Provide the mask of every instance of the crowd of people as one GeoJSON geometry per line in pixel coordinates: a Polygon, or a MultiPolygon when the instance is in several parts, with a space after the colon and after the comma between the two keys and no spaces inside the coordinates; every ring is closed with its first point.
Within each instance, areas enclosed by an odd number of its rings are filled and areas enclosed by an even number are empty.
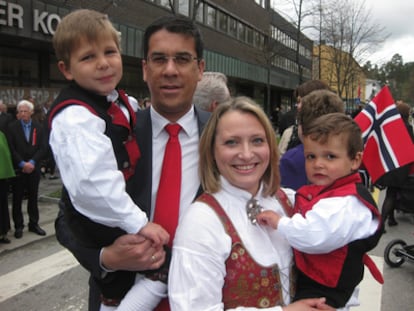
{"type": "MultiPolygon", "coordinates": [[[[47,233],[39,226],[37,195],[40,177],[48,171],[52,179],[57,165],[63,186],[55,228],[57,240],[69,250],[89,273],[89,310],[270,310],[346,310],[358,304],[358,284],[362,280],[364,264],[376,270],[366,253],[377,245],[383,231],[381,215],[371,194],[362,183],[358,171],[361,164],[363,144],[359,127],[345,112],[342,100],[323,81],[313,80],[299,86],[294,93],[298,104],[291,118],[291,125],[286,124],[280,144],[273,124],[260,106],[247,96],[231,96],[226,75],[218,72],[205,72],[202,37],[195,23],[185,17],[169,16],[158,18],[145,29],[143,40],[143,79],[147,84],[150,96],[138,101],[117,87],[122,77],[121,38],[106,14],[81,8],[66,15],[59,24],[53,37],[58,69],[69,82],[54,101],[47,103],[40,119],[36,121],[33,102],[22,100],[17,106],[17,121],[0,112],[0,140],[2,168],[0,172],[1,206],[0,243],[9,243],[7,236],[10,226],[6,188],[9,180],[12,186],[12,214],[16,238],[22,238],[24,225],[21,209],[23,197],[28,199],[28,230],[42,236],[47,233]]],[[[381,282],[379,271],[375,277],[381,282]]]]}

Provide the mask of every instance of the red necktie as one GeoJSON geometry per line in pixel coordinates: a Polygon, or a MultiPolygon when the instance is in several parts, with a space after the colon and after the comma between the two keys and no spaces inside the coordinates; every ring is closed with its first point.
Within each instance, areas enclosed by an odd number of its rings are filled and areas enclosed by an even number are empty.
{"type": "Polygon", "coordinates": [[[178,221],[180,199],[181,177],[181,146],[178,138],[178,134],[181,128],[180,124],[170,124],[165,127],[170,136],[166,145],[160,179],[156,201],[154,217],[154,222],[162,226],[170,235],[170,240],[168,245],[171,247],[178,221]]]}

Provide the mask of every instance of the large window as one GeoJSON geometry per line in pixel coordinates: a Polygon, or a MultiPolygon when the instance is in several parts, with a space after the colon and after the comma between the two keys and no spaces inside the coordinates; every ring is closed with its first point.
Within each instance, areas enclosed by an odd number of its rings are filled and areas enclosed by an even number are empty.
{"type": "Polygon", "coordinates": [[[0,85],[5,86],[30,86],[37,85],[39,81],[39,63],[38,54],[24,49],[15,49],[4,47],[2,47],[0,51],[0,85]]]}
{"type": "Polygon", "coordinates": [[[183,15],[188,16],[189,16],[189,1],[187,0],[179,0],[178,5],[178,12],[183,15]]]}
{"type": "Polygon", "coordinates": [[[222,31],[227,33],[228,29],[228,15],[223,12],[219,11],[218,13],[219,29],[222,31]]]}
{"type": "Polygon", "coordinates": [[[207,6],[207,25],[214,28],[216,27],[216,14],[217,12],[215,8],[208,5],[207,6]]]}

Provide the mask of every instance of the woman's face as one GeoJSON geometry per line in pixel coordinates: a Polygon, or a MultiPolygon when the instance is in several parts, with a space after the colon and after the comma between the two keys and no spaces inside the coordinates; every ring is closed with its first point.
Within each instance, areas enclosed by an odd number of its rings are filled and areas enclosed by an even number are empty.
{"type": "Polygon", "coordinates": [[[267,140],[264,128],[257,118],[253,114],[236,111],[229,111],[224,114],[219,121],[217,126],[214,149],[214,158],[220,174],[224,177],[234,186],[247,191],[254,195],[257,193],[261,179],[269,164],[270,154],[270,149],[267,140]]]}

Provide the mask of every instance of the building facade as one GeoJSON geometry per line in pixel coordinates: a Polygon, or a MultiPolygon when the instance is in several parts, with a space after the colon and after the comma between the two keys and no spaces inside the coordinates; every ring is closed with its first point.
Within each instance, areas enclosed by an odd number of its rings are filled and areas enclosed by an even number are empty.
{"type": "Polygon", "coordinates": [[[327,83],[331,89],[341,96],[346,106],[346,111],[349,112],[355,111],[359,106],[364,104],[366,100],[366,76],[363,69],[354,58],[347,53],[327,45],[315,45],[313,48],[313,79],[318,79],[327,83]]]}
{"type": "Polygon", "coordinates": [[[227,75],[232,94],[251,96],[269,112],[276,107],[291,105],[293,90],[300,82],[311,78],[313,43],[271,8],[269,0],[218,0],[212,1],[166,0],[10,0],[0,2],[0,96],[12,109],[20,99],[30,96],[34,98],[37,104],[41,104],[56,96],[62,86],[67,83],[57,68],[51,41],[54,32],[61,18],[71,11],[80,8],[88,8],[106,13],[122,35],[122,50],[124,65],[124,75],[120,86],[130,94],[141,99],[149,94],[142,78],[142,38],[145,27],[159,16],[170,14],[178,14],[187,16],[195,20],[200,27],[205,44],[206,71],[220,71],[227,75]],[[271,92],[266,92],[269,85],[271,92]]]}

